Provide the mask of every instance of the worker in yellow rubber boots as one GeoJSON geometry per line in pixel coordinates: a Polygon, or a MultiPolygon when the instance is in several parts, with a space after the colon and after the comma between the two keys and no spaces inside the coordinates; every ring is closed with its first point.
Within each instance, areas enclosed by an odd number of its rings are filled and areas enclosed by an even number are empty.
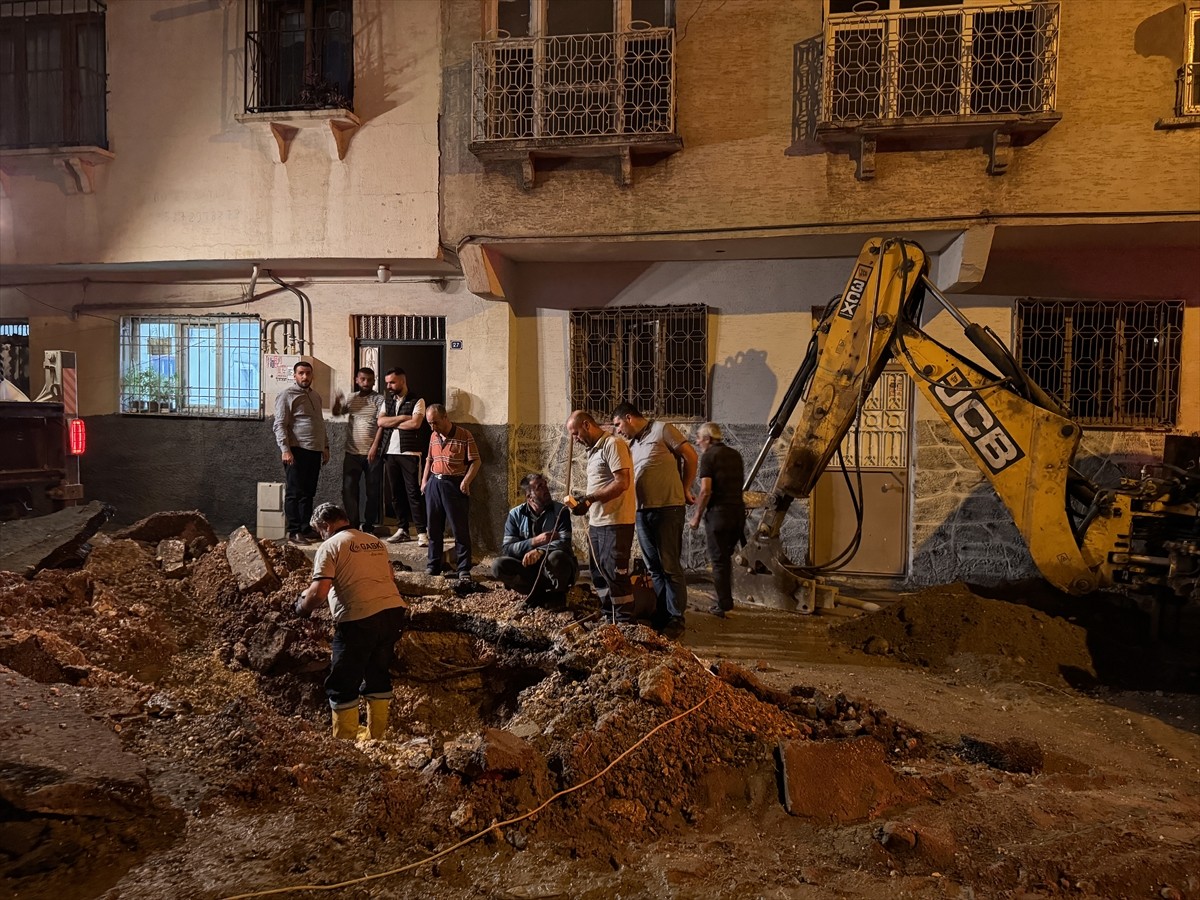
{"type": "Polygon", "coordinates": [[[331,669],[324,685],[332,711],[334,737],[348,739],[363,737],[380,740],[386,731],[392,691],[390,669],[408,605],[397,590],[385,545],[377,538],[351,526],[344,511],[332,503],[324,503],[314,510],[311,523],[323,540],[315,555],[312,583],[296,600],[296,613],[305,616],[327,600],[334,623],[331,669]],[[359,696],[367,700],[367,729],[359,735],[359,696]]]}

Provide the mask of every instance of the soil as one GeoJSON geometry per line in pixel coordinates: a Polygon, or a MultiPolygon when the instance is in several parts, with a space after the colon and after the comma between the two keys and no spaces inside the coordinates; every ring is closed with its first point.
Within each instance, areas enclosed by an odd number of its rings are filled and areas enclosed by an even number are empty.
{"type": "MultiPolygon", "coordinates": [[[[1116,596],[1068,601],[1037,581],[986,590],[953,584],[903,596],[876,592],[884,611],[858,617],[809,617],[740,606],[725,620],[692,611],[678,643],[649,630],[598,624],[594,596],[577,587],[560,608],[537,608],[482,578],[480,592],[459,594],[440,578],[395,572],[411,613],[400,644],[388,733],[382,741],[335,741],[321,685],[329,656],[329,617],[297,617],[291,603],[310,575],[310,559],[296,548],[261,544],[282,586],[271,594],[240,593],[221,544],[191,541],[186,578],[167,578],[156,564],[154,541],[97,537],[82,569],[0,577],[0,887],[20,898],[132,898],[312,895],[301,887],[340,884],[333,896],[408,898],[972,897],[1200,898],[1200,659],[1189,631],[1155,642],[1145,619],[1116,596]]],[[[706,586],[697,584],[690,606],[707,608],[706,586]]]]}

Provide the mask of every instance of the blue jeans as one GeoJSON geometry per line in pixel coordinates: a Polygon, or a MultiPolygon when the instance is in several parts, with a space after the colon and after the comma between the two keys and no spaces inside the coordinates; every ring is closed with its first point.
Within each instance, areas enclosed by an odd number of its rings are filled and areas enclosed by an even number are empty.
{"type": "Polygon", "coordinates": [[[662,621],[683,617],[687,606],[687,587],[681,561],[685,506],[640,509],[637,513],[637,531],[640,548],[653,581],[657,598],[656,618],[662,621]]]}
{"type": "Polygon", "coordinates": [[[332,659],[330,672],[323,684],[332,709],[344,709],[357,705],[360,695],[369,699],[388,699],[392,698],[391,666],[406,613],[403,607],[393,607],[366,618],[336,624],[332,640],[332,659]]]}

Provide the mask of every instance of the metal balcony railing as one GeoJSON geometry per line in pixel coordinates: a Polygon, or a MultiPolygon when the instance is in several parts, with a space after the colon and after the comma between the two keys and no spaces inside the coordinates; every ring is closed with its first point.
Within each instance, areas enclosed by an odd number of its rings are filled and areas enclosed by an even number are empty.
{"type": "Polygon", "coordinates": [[[1181,117],[1188,116],[1200,116],[1200,63],[1186,63],[1180,68],[1177,79],[1177,89],[1176,114],[1181,117]]]}
{"type": "Polygon", "coordinates": [[[824,53],[819,127],[843,127],[893,121],[901,125],[964,121],[976,117],[1054,113],[1059,24],[1058,2],[1032,2],[1019,4],[829,15],[824,36],[824,53]]]}
{"type": "Polygon", "coordinates": [[[0,0],[0,149],[15,149],[92,146],[107,147],[106,107],[105,4],[99,0],[0,0]]]}
{"type": "Polygon", "coordinates": [[[674,29],[650,28],[631,32],[491,40],[473,44],[473,75],[472,144],[481,145],[544,140],[551,143],[568,139],[614,139],[675,134],[675,78],[674,29]]]}
{"type": "Polygon", "coordinates": [[[349,14],[343,16],[344,24],[334,27],[288,28],[246,31],[245,112],[250,113],[326,109],[353,109],[353,45],[349,14]]]}

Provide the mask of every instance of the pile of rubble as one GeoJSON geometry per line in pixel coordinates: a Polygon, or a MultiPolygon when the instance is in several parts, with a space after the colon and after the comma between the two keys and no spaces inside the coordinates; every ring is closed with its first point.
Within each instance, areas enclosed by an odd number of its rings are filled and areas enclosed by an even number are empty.
{"type": "Polygon", "coordinates": [[[57,890],[70,879],[103,879],[167,842],[182,827],[180,817],[305,805],[320,807],[313,828],[344,818],[348,835],[403,835],[408,843],[433,848],[531,808],[553,793],[587,780],[664,722],[678,716],[597,781],[505,833],[515,846],[534,839],[590,854],[633,829],[649,838],[696,823],[711,802],[716,773],[735,771],[773,785],[778,748],[820,739],[856,737],[878,746],[879,761],[920,755],[920,737],[867,703],[802,688],[776,692],[730,662],[713,667],[647,629],[594,625],[594,600],[576,590],[564,610],[530,609],[517,594],[501,589],[461,598],[441,580],[397,571],[397,583],[412,605],[400,655],[389,739],[358,745],[331,739],[321,683],[330,657],[328,614],[302,619],[291,610],[294,598],[309,580],[311,564],[300,551],[237,535],[220,544],[197,513],[158,516],[110,536],[96,535],[82,568],[0,575],[0,677],[24,705],[5,705],[0,732],[21,735],[19,756],[4,752],[0,801],[14,823],[0,826],[0,875],[25,889],[57,890]],[[110,848],[101,854],[61,840],[63,827],[105,808],[89,841],[110,848]],[[99,752],[81,769],[77,752],[64,752],[62,734],[78,745],[82,732],[99,752]],[[88,798],[88,802],[45,802],[53,794],[88,798]]]}

